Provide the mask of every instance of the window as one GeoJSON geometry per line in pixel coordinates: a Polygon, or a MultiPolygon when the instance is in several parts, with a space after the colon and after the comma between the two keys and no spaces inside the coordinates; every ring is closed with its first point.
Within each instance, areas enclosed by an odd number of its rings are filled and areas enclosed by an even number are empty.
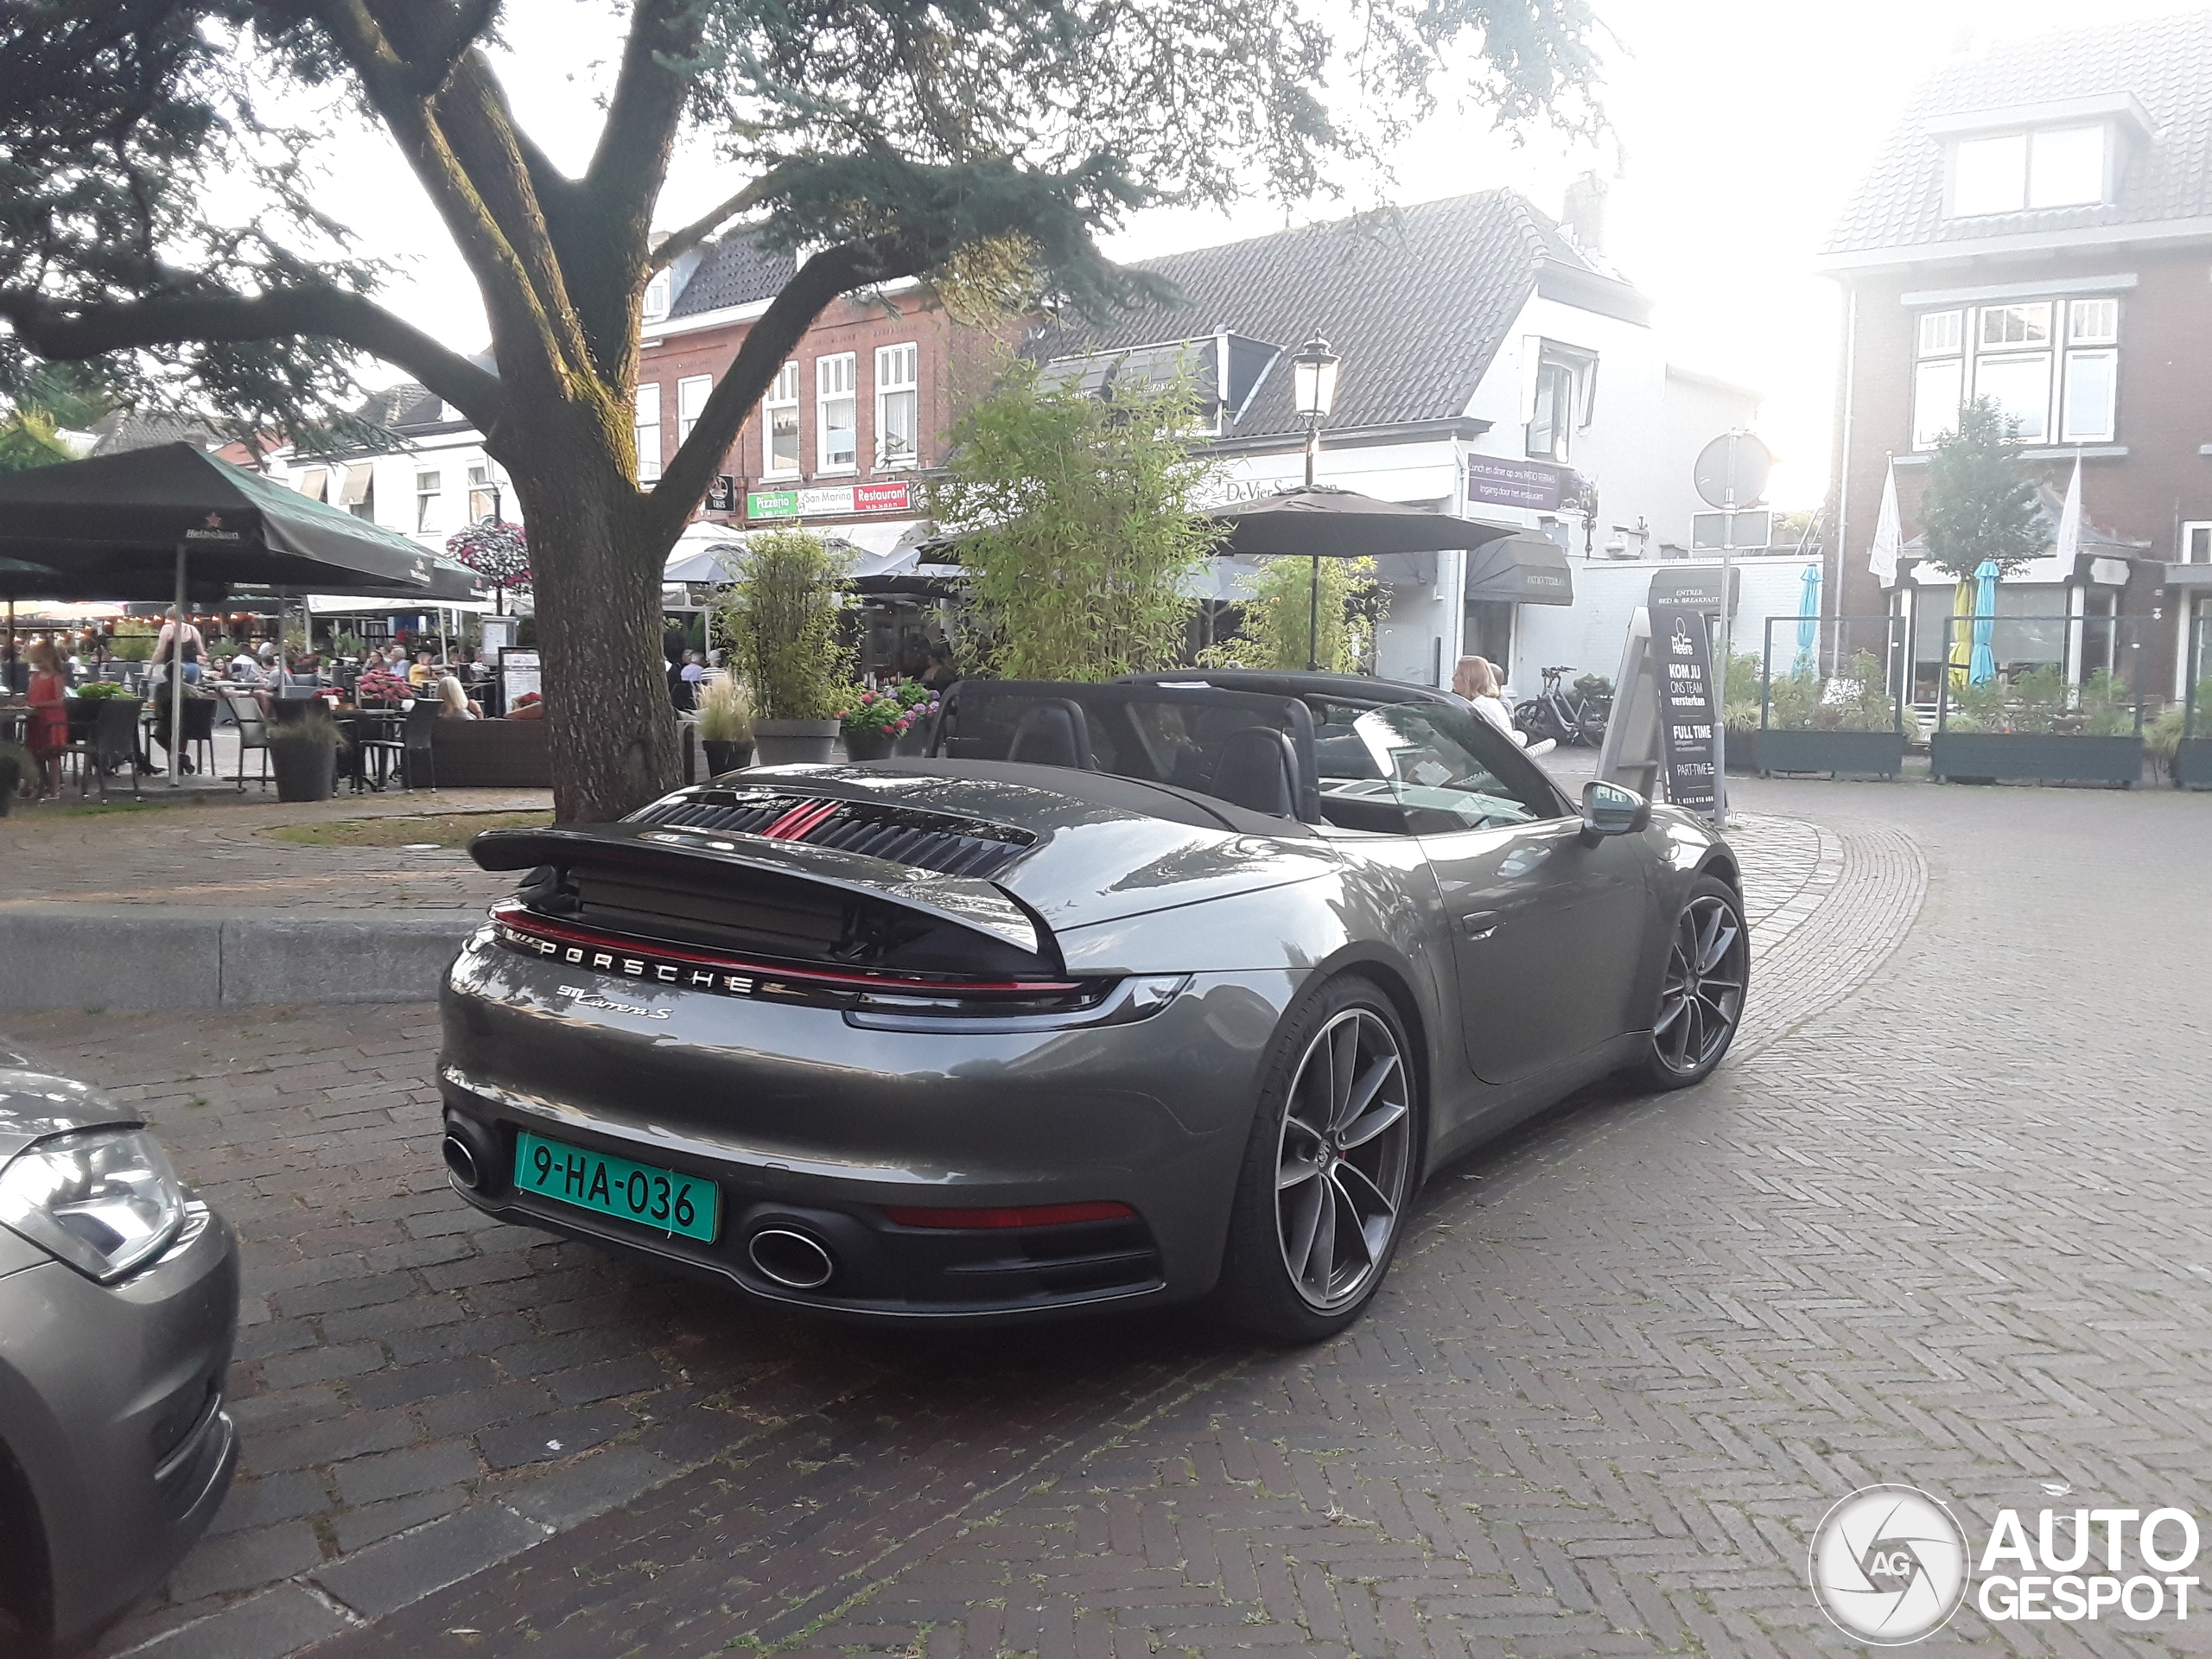
{"type": "Polygon", "coordinates": [[[910,343],[876,349],[875,357],[875,398],[876,466],[888,470],[912,466],[917,462],[918,404],[918,345],[910,343]]]}
{"type": "Polygon", "coordinates": [[[2106,130],[2102,125],[2087,125],[1961,139],[1953,151],[1951,213],[1957,218],[2093,204],[2105,199],[2106,130]]]}
{"type": "Polygon", "coordinates": [[[638,481],[641,484],[653,481],[660,476],[662,463],[662,435],[659,384],[652,383],[638,386],[633,416],[638,481]]]}
{"type": "Polygon", "coordinates": [[[1561,463],[1569,461],[1573,432],[1588,428],[1594,410],[1596,356],[1548,341],[1531,340],[1529,358],[1530,413],[1527,423],[1527,455],[1561,463]]]}
{"type": "Polygon", "coordinates": [[[472,464],[468,469],[468,518],[471,523],[499,519],[502,506],[500,493],[493,478],[490,463],[472,464]]]}
{"type": "Polygon", "coordinates": [[[2212,522],[2185,522],[2181,527],[2180,562],[2193,564],[2212,564],[2212,522]]]}
{"type": "Polygon", "coordinates": [[[643,321],[651,322],[664,319],[671,310],[672,290],[672,276],[668,270],[663,269],[653,275],[648,281],[643,300],[642,313],[643,321]]]}
{"type": "Polygon", "coordinates": [[[2030,444],[2050,441],[2052,359],[2049,351],[2053,305],[2048,301],[1984,307],[1977,312],[1977,353],[1973,385],[1974,397],[1991,398],[2014,425],[2018,440],[2030,444]]]}
{"type": "Polygon", "coordinates": [[[416,512],[415,529],[418,533],[434,531],[442,527],[438,523],[438,505],[442,493],[442,474],[436,471],[418,471],[416,474],[416,512]]]}
{"type": "Polygon", "coordinates": [[[1913,448],[1925,450],[1956,427],[1959,407],[1970,385],[1973,396],[1991,397],[2016,424],[2018,440],[2030,443],[2109,442],[2115,435],[2119,300],[2110,297],[2021,302],[1921,314],[1917,321],[1912,430],[1913,448]],[[1972,340],[1971,372],[1963,340],[1972,340]],[[2063,344],[2063,359],[2053,353],[2063,344]]]}
{"type": "Polygon", "coordinates": [[[1922,314],[1917,325],[1918,360],[1915,373],[1912,415],[1912,442],[1914,449],[1930,449],[1947,434],[1956,429],[1964,389],[1963,313],[1956,309],[1922,314]]]}
{"type": "Polygon", "coordinates": [[[795,362],[784,365],[763,401],[765,443],[764,475],[794,475],[799,471],[799,367],[795,362]]]}
{"type": "Polygon", "coordinates": [[[1340,827],[1426,836],[1524,823],[1556,815],[1556,799],[1535,767],[1481,716],[1446,704],[1406,703],[1373,709],[1353,705],[1315,702],[1315,753],[1323,817],[1340,827]]]}
{"type": "Polygon", "coordinates": [[[817,472],[853,470],[857,465],[856,419],[856,353],[848,353],[817,359],[817,472]]]}
{"type": "Polygon", "coordinates": [[[703,410],[712,390],[712,376],[697,376],[680,379],[677,383],[677,436],[679,447],[688,440],[703,410]]]}

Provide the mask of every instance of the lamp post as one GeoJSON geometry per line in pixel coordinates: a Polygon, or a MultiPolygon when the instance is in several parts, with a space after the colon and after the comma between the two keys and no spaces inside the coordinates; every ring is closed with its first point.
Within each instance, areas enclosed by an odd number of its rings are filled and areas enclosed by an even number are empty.
{"type": "MultiPolygon", "coordinates": [[[[1319,423],[1331,412],[1340,359],[1331,349],[1325,339],[1317,335],[1308,340],[1292,359],[1294,408],[1306,418],[1305,486],[1310,489],[1315,486],[1319,423]]],[[[1318,669],[1319,554],[1313,556],[1309,601],[1309,639],[1308,672],[1318,669]]]]}

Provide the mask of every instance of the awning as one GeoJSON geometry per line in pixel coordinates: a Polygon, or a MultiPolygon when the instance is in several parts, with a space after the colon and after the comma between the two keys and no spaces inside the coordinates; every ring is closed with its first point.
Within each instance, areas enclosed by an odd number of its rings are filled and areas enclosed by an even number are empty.
{"type": "Polygon", "coordinates": [[[1469,603],[1479,601],[1562,605],[1574,602],[1571,566],[1565,552],[1546,537],[1517,533],[1487,543],[1468,554],[1465,597],[1469,603]]]}
{"type": "Polygon", "coordinates": [[[2164,567],[2164,585],[2172,588],[2196,591],[2212,590],[2212,564],[2174,563],[2166,563],[2164,567]]]}

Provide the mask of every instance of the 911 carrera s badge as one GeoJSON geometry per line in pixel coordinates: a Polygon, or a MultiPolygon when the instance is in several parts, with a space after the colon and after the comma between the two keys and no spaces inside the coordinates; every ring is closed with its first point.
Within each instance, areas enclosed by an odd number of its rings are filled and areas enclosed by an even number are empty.
{"type": "Polygon", "coordinates": [[[670,1011],[615,1001],[598,995],[587,988],[563,985],[558,988],[561,994],[569,997],[580,1007],[645,1019],[665,1020],[670,1017],[670,1011]]]}

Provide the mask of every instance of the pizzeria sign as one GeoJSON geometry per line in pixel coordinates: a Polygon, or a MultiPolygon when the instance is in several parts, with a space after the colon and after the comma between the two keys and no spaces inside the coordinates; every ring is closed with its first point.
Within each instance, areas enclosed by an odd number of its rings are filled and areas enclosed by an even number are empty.
{"type": "Polygon", "coordinates": [[[851,516],[862,513],[912,511],[913,486],[906,481],[747,493],[746,517],[749,519],[851,516]]]}

